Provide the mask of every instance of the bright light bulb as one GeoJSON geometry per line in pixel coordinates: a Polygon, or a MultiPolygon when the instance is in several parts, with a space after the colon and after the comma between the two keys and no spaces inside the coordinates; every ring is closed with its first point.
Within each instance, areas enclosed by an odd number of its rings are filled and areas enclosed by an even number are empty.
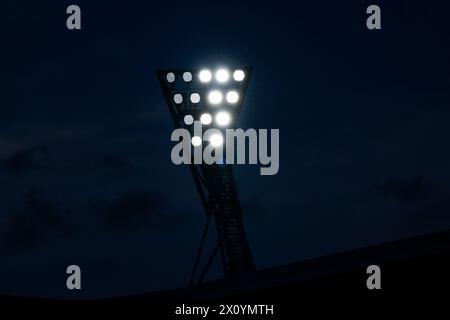
{"type": "Polygon", "coordinates": [[[214,90],[210,92],[208,98],[210,103],[213,104],[218,104],[222,102],[223,98],[223,96],[221,92],[217,90],[214,90]]]}
{"type": "Polygon", "coordinates": [[[193,93],[190,95],[190,99],[192,103],[196,104],[200,102],[200,95],[197,93],[193,93]]]}
{"type": "Polygon", "coordinates": [[[185,82],[189,82],[192,81],[192,76],[191,72],[184,72],[183,75],[183,79],[185,82]]]}
{"type": "Polygon", "coordinates": [[[228,71],[225,69],[219,69],[216,73],[216,80],[221,83],[228,81],[229,77],[230,76],[228,71]]]}
{"type": "Polygon", "coordinates": [[[245,75],[244,71],[240,70],[236,70],[235,72],[234,70],[233,76],[234,80],[239,82],[244,80],[245,76],[245,75]]]}
{"type": "Polygon", "coordinates": [[[239,98],[239,94],[235,91],[229,91],[226,96],[226,98],[227,102],[233,104],[238,102],[239,98]]]}
{"type": "Polygon", "coordinates": [[[192,115],[185,115],[184,117],[184,121],[186,125],[192,125],[194,121],[194,119],[192,115]]]}
{"type": "Polygon", "coordinates": [[[174,95],[174,99],[173,97],[175,103],[177,104],[181,104],[183,101],[183,97],[182,95],[177,93],[177,94],[174,95]]]}
{"type": "Polygon", "coordinates": [[[212,134],[209,139],[210,142],[212,146],[217,147],[221,146],[223,143],[223,138],[222,134],[216,133],[218,134],[212,134]]]}
{"type": "Polygon", "coordinates": [[[212,120],[212,118],[210,114],[209,113],[205,113],[201,115],[200,120],[203,125],[207,125],[211,124],[212,120]]]}
{"type": "Polygon", "coordinates": [[[202,138],[198,136],[194,136],[193,138],[192,136],[191,142],[194,147],[197,147],[201,145],[202,143],[202,138]]]}
{"type": "Polygon", "coordinates": [[[220,111],[222,112],[218,112],[215,119],[218,125],[221,126],[226,126],[230,124],[231,122],[231,117],[229,113],[224,111],[220,111]]]}
{"type": "Polygon", "coordinates": [[[200,81],[204,83],[206,83],[210,81],[212,77],[212,75],[210,71],[205,69],[205,70],[200,71],[199,76],[200,81]]]}
{"type": "Polygon", "coordinates": [[[169,72],[166,76],[166,78],[169,83],[173,83],[175,80],[175,74],[173,72],[169,72]]]}

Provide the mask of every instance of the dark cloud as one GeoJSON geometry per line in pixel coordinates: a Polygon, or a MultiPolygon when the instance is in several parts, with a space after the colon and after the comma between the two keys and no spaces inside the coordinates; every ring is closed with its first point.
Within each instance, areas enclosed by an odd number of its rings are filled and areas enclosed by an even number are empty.
{"type": "Polygon", "coordinates": [[[119,196],[108,205],[105,206],[97,203],[94,207],[96,210],[100,212],[102,221],[106,226],[116,229],[131,229],[150,225],[151,219],[159,212],[163,205],[163,198],[161,194],[157,192],[151,192],[143,190],[136,191],[129,191],[119,196]]]}
{"type": "Polygon", "coordinates": [[[45,159],[48,155],[50,151],[47,147],[29,147],[21,150],[13,154],[9,157],[7,159],[3,160],[1,164],[9,173],[18,174],[26,172],[33,170],[41,169],[45,167],[45,159]]]}
{"type": "Polygon", "coordinates": [[[108,154],[97,157],[96,164],[102,169],[112,170],[113,171],[120,174],[129,174],[136,170],[136,166],[123,155],[121,154],[108,154]]]}
{"type": "Polygon", "coordinates": [[[75,230],[68,220],[68,216],[67,212],[62,212],[57,205],[37,191],[30,191],[24,195],[23,200],[19,208],[11,208],[0,222],[0,237],[2,240],[0,243],[0,257],[25,250],[39,245],[47,241],[65,236],[75,230]]]}
{"type": "Polygon", "coordinates": [[[87,206],[81,206],[80,211],[75,213],[66,208],[67,204],[63,206],[52,201],[41,192],[36,190],[28,191],[23,197],[20,203],[7,209],[0,217],[0,257],[24,251],[41,245],[47,242],[78,235],[82,232],[91,232],[93,227],[101,227],[107,230],[122,231],[131,231],[141,228],[166,229],[185,224],[189,219],[189,214],[185,212],[175,212],[171,210],[162,210],[165,201],[163,196],[158,192],[152,192],[141,189],[128,191],[109,201],[96,201],[87,206]]]}
{"type": "Polygon", "coordinates": [[[186,212],[182,212],[167,214],[167,212],[166,212],[155,220],[152,224],[153,227],[159,229],[167,229],[183,225],[184,225],[191,220],[190,219],[191,215],[192,217],[191,212],[184,211],[186,212]]]}
{"type": "Polygon", "coordinates": [[[445,189],[439,189],[436,193],[428,197],[415,200],[415,202],[406,204],[402,203],[401,207],[388,209],[383,212],[384,215],[392,217],[407,218],[398,220],[392,225],[396,226],[396,231],[405,230],[411,231],[414,233],[422,233],[426,231],[439,230],[448,226],[450,222],[450,191],[445,189]]]}
{"type": "Polygon", "coordinates": [[[391,179],[385,182],[382,187],[384,197],[391,198],[401,203],[409,203],[417,201],[422,200],[429,194],[433,191],[433,186],[427,181],[423,175],[419,175],[404,179],[391,179]]]}
{"type": "Polygon", "coordinates": [[[158,230],[163,230],[185,224],[189,221],[193,215],[189,209],[179,210],[167,205],[172,202],[159,192],[155,191],[148,191],[144,189],[132,189],[118,196],[111,201],[95,200],[90,203],[91,211],[95,212],[98,218],[97,222],[103,228],[115,231],[131,231],[142,228],[148,228],[158,230]]]}
{"type": "Polygon", "coordinates": [[[398,235],[407,231],[405,234],[421,233],[430,230],[437,230],[447,226],[450,222],[450,187],[448,183],[420,174],[416,174],[408,177],[403,177],[391,178],[383,182],[376,184],[365,193],[364,202],[357,206],[357,213],[366,212],[368,216],[375,217],[389,217],[384,220],[379,220],[378,224],[383,224],[383,230],[388,234],[393,233],[393,227],[398,235]]]}

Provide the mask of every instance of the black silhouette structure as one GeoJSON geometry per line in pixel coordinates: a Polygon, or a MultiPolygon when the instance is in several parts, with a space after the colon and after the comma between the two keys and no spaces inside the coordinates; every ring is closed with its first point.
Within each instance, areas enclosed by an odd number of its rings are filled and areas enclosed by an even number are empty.
{"type": "MultiPolygon", "coordinates": [[[[239,198],[231,164],[227,164],[225,159],[220,163],[207,164],[203,162],[196,164],[192,153],[190,167],[207,219],[191,277],[190,284],[202,282],[215,257],[220,251],[225,277],[228,278],[255,271],[255,267],[245,232],[239,198]],[[198,270],[203,251],[204,245],[212,218],[216,223],[218,241],[203,270],[197,277],[198,270]]],[[[175,69],[157,71],[157,76],[164,94],[170,113],[176,128],[184,128],[194,135],[194,126],[191,121],[201,121],[203,130],[213,128],[219,130],[224,140],[226,129],[235,127],[242,108],[252,71],[250,67],[240,67],[225,69],[221,68],[214,70],[175,69]],[[216,121],[220,112],[225,112],[228,118],[216,121]]],[[[202,141],[200,145],[192,148],[203,148],[212,142],[202,141]]],[[[226,150],[223,144],[224,155],[226,150]]]]}

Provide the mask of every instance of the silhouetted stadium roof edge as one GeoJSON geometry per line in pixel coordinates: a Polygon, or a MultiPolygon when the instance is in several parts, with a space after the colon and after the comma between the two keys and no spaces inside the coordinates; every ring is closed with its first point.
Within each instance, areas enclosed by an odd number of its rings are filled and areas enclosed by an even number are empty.
{"type": "MultiPolygon", "coordinates": [[[[159,301],[209,300],[220,299],[261,292],[267,289],[286,287],[307,282],[345,274],[356,271],[364,275],[367,267],[373,264],[385,266],[403,264],[419,259],[431,260],[437,256],[450,257],[450,230],[436,232],[361,248],[288,264],[260,270],[235,278],[215,280],[199,285],[169,290],[152,292],[119,297],[98,299],[87,299],[87,301],[98,301],[137,300],[158,302],[159,301]]],[[[64,300],[0,295],[0,301],[5,300],[12,302],[64,302],[68,303],[77,302],[77,300],[64,300]]],[[[364,277],[361,284],[365,283],[364,277]]]]}
{"type": "Polygon", "coordinates": [[[200,285],[167,291],[166,293],[178,297],[189,297],[189,299],[217,299],[283,286],[350,272],[359,271],[364,274],[367,267],[372,264],[379,265],[394,264],[411,260],[445,254],[450,255],[450,230],[436,232],[369,246],[349,251],[342,252],[288,264],[265,269],[261,269],[256,272],[239,278],[214,280],[200,285]]]}

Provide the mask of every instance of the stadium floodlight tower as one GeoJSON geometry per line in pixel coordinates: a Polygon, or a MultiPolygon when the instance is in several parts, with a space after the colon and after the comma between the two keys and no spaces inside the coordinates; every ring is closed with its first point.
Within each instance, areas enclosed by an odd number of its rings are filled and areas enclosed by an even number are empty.
{"type": "MultiPolygon", "coordinates": [[[[157,71],[157,75],[176,128],[188,129],[192,136],[192,148],[205,148],[209,143],[213,147],[223,146],[224,150],[225,130],[235,128],[243,103],[251,75],[251,68],[247,67],[229,68],[220,68],[212,69],[174,69],[157,71]],[[205,141],[194,135],[193,121],[200,121],[204,130],[211,128],[218,129],[219,134],[213,134],[205,141]]],[[[214,258],[220,250],[225,277],[231,277],[254,271],[255,267],[245,233],[238,194],[233,175],[231,164],[227,164],[225,160],[221,163],[207,164],[203,162],[196,164],[192,159],[190,167],[207,219],[191,277],[190,285],[196,281],[200,283],[204,278],[214,258]],[[212,218],[216,221],[217,233],[217,243],[203,270],[197,280],[197,271],[209,226],[212,218]]]]}

